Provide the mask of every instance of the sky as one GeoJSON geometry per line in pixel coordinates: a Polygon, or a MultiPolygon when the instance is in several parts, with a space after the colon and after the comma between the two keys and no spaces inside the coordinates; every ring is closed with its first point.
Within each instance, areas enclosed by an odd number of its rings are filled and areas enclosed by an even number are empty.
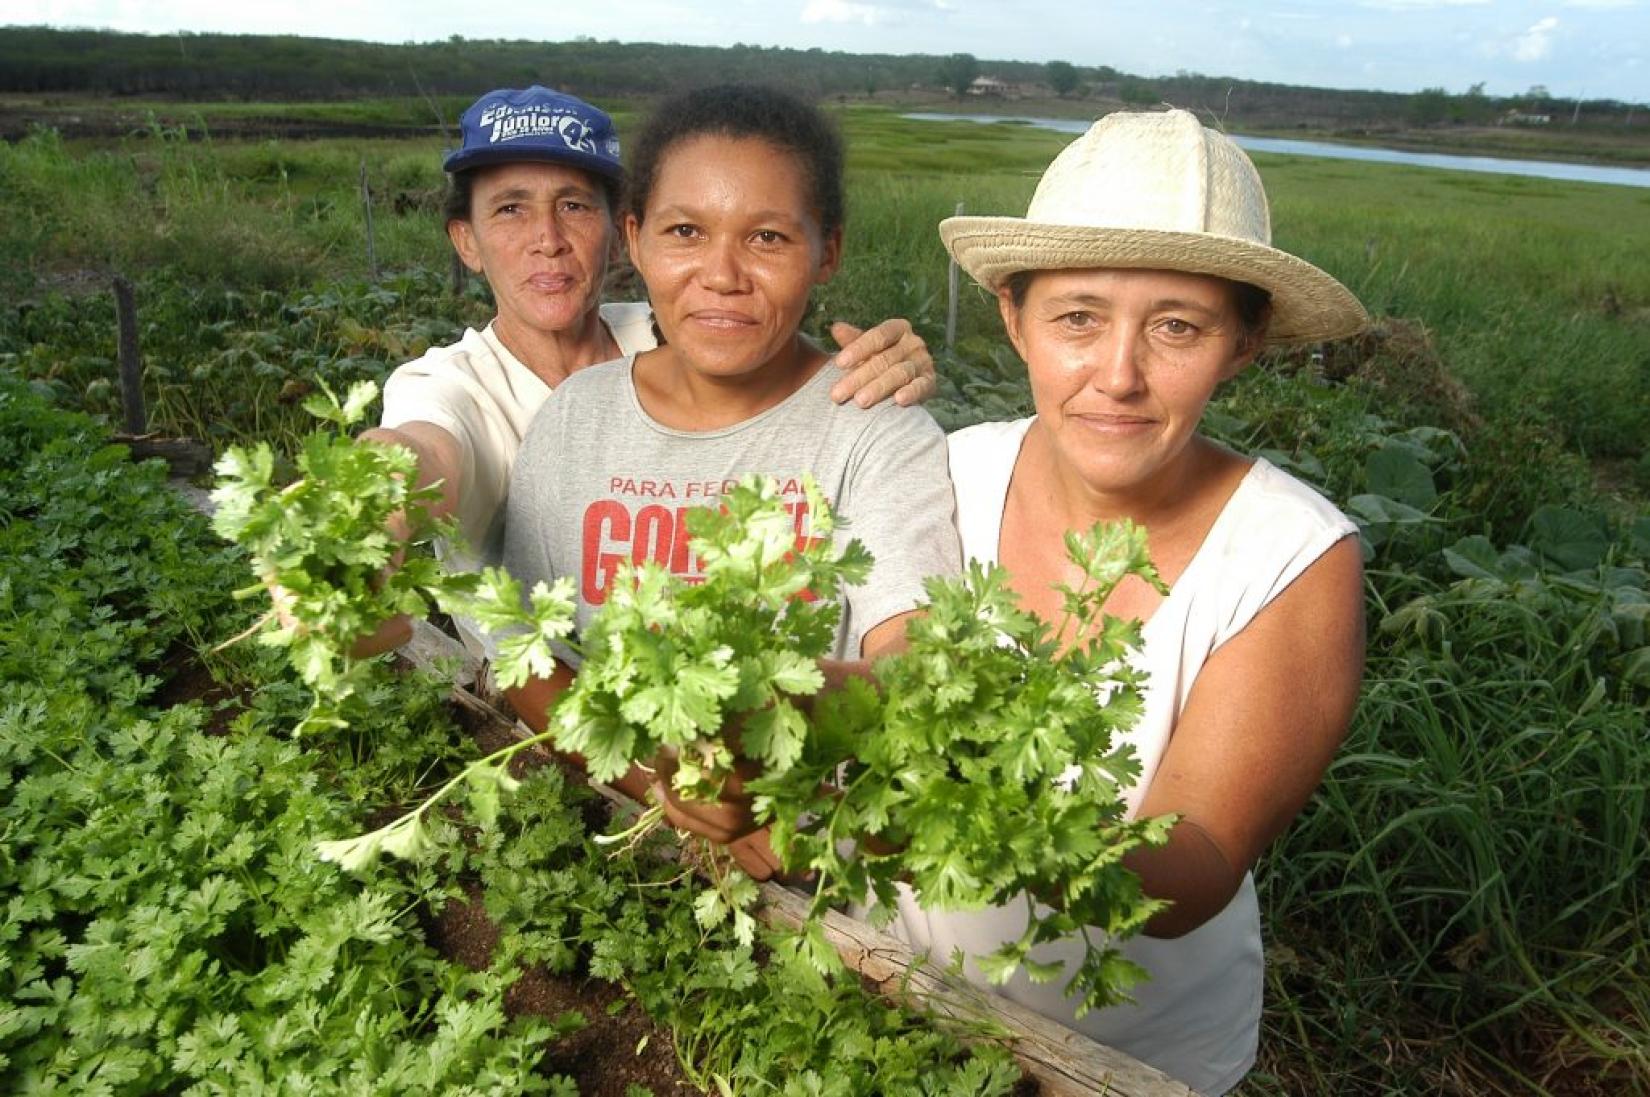
{"type": "Polygon", "coordinates": [[[1104,65],[1145,76],[1190,72],[1301,85],[1407,91],[1439,86],[1457,94],[1482,81],[1490,95],[1515,95],[1541,84],[1557,97],[1650,102],[1650,0],[1251,0],[1155,0],[1147,4],[1100,0],[733,0],[599,0],[581,5],[563,0],[502,6],[439,0],[282,0],[0,0],[0,22],[149,32],[279,33],[393,42],[438,40],[452,36],[563,41],[582,38],[712,45],[746,44],[876,53],[972,53],[983,59],[1104,65]]]}

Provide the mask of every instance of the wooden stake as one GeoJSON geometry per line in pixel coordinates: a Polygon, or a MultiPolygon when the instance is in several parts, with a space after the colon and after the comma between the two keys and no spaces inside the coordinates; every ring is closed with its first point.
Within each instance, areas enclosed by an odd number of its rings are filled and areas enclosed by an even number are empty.
{"type": "Polygon", "coordinates": [[[368,177],[367,167],[363,158],[360,163],[360,188],[363,202],[367,258],[370,278],[374,283],[380,278],[376,255],[371,193],[368,177]]]}
{"type": "MultiPolygon", "coordinates": [[[[947,351],[953,350],[955,345],[960,285],[959,268],[954,259],[949,263],[948,276],[948,300],[945,341],[947,351]]],[[[963,202],[957,202],[954,214],[961,216],[965,208],[963,202]]]]}
{"type": "Polygon", "coordinates": [[[142,389],[142,373],[133,286],[125,277],[116,275],[113,282],[117,314],[119,371],[124,427],[128,434],[137,436],[147,433],[146,411],[142,389]]]}

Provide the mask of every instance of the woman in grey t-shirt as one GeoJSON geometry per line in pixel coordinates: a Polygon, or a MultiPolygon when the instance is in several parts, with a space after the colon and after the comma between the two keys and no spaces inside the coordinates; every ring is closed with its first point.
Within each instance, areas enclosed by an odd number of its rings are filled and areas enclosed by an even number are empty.
{"type": "MultiPolygon", "coordinates": [[[[590,367],[559,386],[523,437],[508,496],[504,560],[509,571],[525,583],[570,576],[577,584],[581,625],[606,598],[621,561],[653,562],[691,578],[695,570],[682,519],[689,508],[710,504],[743,475],[757,473],[776,479],[796,514],[798,538],[811,536],[801,478],[812,474],[840,517],[877,558],[871,582],[848,590],[836,644],[837,674],[901,644],[905,619],[922,598],[926,575],[957,572],[960,563],[943,434],[924,410],[885,404],[868,410],[831,402],[828,356],[799,333],[811,289],[834,275],[842,250],[842,152],[839,138],[818,110],[785,93],[761,87],[720,87],[689,93],[659,107],[638,141],[623,224],[631,259],[646,283],[663,344],[656,350],[590,367]]],[[[547,704],[567,682],[538,680],[510,695],[526,722],[542,727],[547,704]]],[[[626,792],[640,794],[647,776],[637,771],[620,783],[626,792]]]]}

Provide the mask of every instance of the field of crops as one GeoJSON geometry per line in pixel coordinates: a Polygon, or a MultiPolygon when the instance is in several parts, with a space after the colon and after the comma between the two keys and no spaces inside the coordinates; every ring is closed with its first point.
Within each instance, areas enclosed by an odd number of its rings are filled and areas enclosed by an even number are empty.
{"type": "MultiPolygon", "coordinates": [[[[357,881],[310,857],[313,841],[360,831],[415,799],[479,750],[429,681],[391,675],[375,686],[347,736],[290,741],[305,698],[280,662],[247,645],[211,652],[251,618],[230,593],[250,581],[244,564],[143,469],[100,444],[119,415],[111,273],[136,283],[147,400],[155,429],[226,445],[264,439],[289,456],[309,424],[299,405],[319,379],[342,391],[489,316],[480,286],[453,293],[438,217],[438,142],[225,143],[157,124],[111,146],[71,145],[44,131],[0,152],[0,561],[1,895],[0,1087],[9,1092],[251,1091],[268,1086],[361,1092],[669,1092],[678,1080],[740,1092],[830,1093],[1007,1091],[1011,1074],[999,1052],[964,1057],[954,1032],[933,1029],[701,923],[689,889],[668,862],[609,862],[588,843],[595,805],[547,766],[505,805],[505,825],[478,841],[461,817],[443,820],[443,854],[414,870],[384,865],[357,881]],[[596,1045],[636,1074],[570,1078],[596,1045]],[[368,277],[361,166],[372,190],[376,280],[368,277]]],[[[1242,1093],[1616,1094],[1650,1089],[1650,507],[1650,192],[1276,157],[1261,158],[1280,242],[1341,276],[1379,318],[1374,333],[1346,344],[1276,356],[1231,385],[1206,421],[1213,435],[1312,480],[1361,524],[1368,554],[1369,670],[1350,738],[1320,794],[1257,871],[1268,935],[1268,999],[1261,1062],[1242,1093]]],[[[1060,138],[1019,128],[936,127],[853,109],[844,115],[853,166],[847,262],[809,322],[908,315],[936,347],[942,340],[947,275],[933,225],[962,202],[970,212],[1019,212],[1060,138]]],[[[956,349],[942,354],[938,416],[949,426],[1024,412],[1024,383],[984,296],[964,288],[956,349]]]]}

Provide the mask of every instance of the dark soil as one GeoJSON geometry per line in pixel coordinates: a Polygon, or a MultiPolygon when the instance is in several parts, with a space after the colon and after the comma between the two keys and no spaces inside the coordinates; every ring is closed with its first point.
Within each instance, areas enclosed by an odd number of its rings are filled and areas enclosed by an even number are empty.
{"type": "MultiPolygon", "coordinates": [[[[525,971],[505,994],[505,1007],[509,1016],[532,1015],[553,1019],[571,1010],[583,1015],[586,1027],[551,1044],[541,1067],[546,1073],[567,1075],[575,1082],[582,1097],[625,1097],[629,1085],[645,1086],[658,1096],[696,1092],[681,1075],[670,1031],[654,1024],[633,1002],[627,1002],[621,988],[601,980],[555,975],[537,967],[525,971]]],[[[500,932],[484,913],[479,886],[471,886],[466,900],[449,900],[430,928],[431,942],[447,957],[475,970],[486,969],[500,932]]]]}
{"type": "Polygon", "coordinates": [[[226,734],[236,714],[246,707],[250,696],[245,689],[217,682],[206,668],[193,654],[184,649],[173,649],[152,672],[162,678],[162,683],[149,700],[154,708],[163,710],[191,702],[198,702],[209,711],[209,717],[203,730],[207,735],[218,736],[226,734]]]}

